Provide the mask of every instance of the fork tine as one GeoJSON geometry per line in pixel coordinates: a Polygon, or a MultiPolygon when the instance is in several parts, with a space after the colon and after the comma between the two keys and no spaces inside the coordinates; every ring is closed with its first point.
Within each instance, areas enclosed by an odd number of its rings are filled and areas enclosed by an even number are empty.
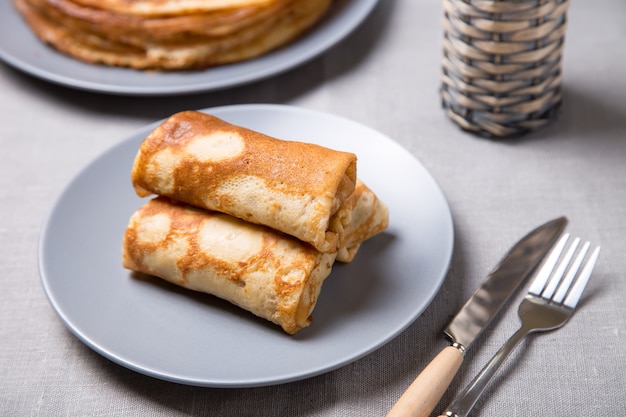
{"type": "Polygon", "coordinates": [[[550,299],[553,295],[560,282],[577,248],[581,238],[575,238],[573,242],[568,249],[566,253],[560,261],[557,267],[548,283],[545,288],[542,292],[541,296],[546,299],[550,299]]]}
{"type": "Polygon", "coordinates": [[[553,299],[554,303],[562,303],[570,288],[574,279],[578,273],[583,260],[586,255],[590,245],[590,242],[586,242],[581,249],[578,254],[576,258],[570,267],[566,276],[561,283],[557,292],[553,299]]]}
{"type": "Polygon", "coordinates": [[[582,270],[572,289],[565,300],[564,305],[573,309],[575,308],[579,301],[590,277],[599,256],[600,248],[598,245],[594,250],[587,261],[582,270]]]}
{"type": "Polygon", "coordinates": [[[528,292],[539,297],[546,283],[550,277],[567,241],[569,237],[569,233],[565,233],[554,247],[539,270],[536,277],[531,284],[528,292]]]}

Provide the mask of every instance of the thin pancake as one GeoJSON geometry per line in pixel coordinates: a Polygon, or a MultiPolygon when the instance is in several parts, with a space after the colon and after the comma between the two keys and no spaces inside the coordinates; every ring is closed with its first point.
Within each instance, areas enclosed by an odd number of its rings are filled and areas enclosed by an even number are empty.
{"type": "Polygon", "coordinates": [[[185,14],[141,20],[129,15],[118,15],[113,12],[98,9],[88,10],[67,0],[13,0],[17,8],[31,28],[40,39],[62,52],[90,63],[146,69],[172,70],[201,68],[246,60],[262,55],[292,41],[316,23],[328,9],[332,0],[278,0],[262,5],[251,5],[246,9],[233,10],[227,9],[199,15],[185,14]]]}
{"type": "Polygon", "coordinates": [[[362,243],[385,230],[388,226],[389,222],[389,214],[387,206],[379,199],[375,193],[360,180],[357,180],[355,190],[350,196],[342,205],[338,211],[331,219],[331,223],[335,224],[330,227],[336,230],[341,230],[339,247],[337,257],[337,261],[348,263],[352,261],[356,255],[362,243]]]}
{"type": "Polygon", "coordinates": [[[140,145],[132,170],[132,182],[138,195],[143,196],[158,194],[202,208],[223,212],[250,222],[269,226],[311,244],[323,252],[337,252],[340,231],[332,230],[330,218],[354,190],[356,179],[356,155],[306,143],[276,139],[255,131],[236,126],[210,115],[193,111],[186,111],[171,116],[150,133],[140,145]]]}
{"type": "Polygon", "coordinates": [[[25,0],[29,5],[35,9],[39,15],[56,24],[74,32],[101,37],[112,41],[126,43],[144,48],[151,44],[184,44],[209,38],[232,36],[249,27],[259,24],[273,16],[279,15],[289,10],[292,0],[278,0],[267,6],[260,6],[223,10],[213,12],[151,17],[128,15],[82,6],[71,0],[25,0]]]}
{"type": "Polygon", "coordinates": [[[150,201],[132,215],[125,233],[122,246],[123,267],[131,270],[160,277],[174,284],[193,290],[215,295],[282,327],[285,332],[292,334],[309,325],[323,283],[330,273],[336,254],[323,254],[296,239],[262,226],[254,225],[226,215],[185,206],[160,197],[150,201]]]}
{"type": "Polygon", "coordinates": [[[73,0],[79,4],[85,6],[124,14],[144,16],[151,16],[174,15],[208,12],[255,6],[268,6],[280,0],[73,0]]]}

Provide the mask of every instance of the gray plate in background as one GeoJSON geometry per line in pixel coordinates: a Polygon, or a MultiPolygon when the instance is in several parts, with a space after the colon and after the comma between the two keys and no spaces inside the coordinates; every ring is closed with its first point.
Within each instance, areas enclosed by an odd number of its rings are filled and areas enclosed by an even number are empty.
{"type": "Polygon", "coordinates": [[[327,16],[312,29],[289,45],[252,60],[198,71],[148,72],[129,69],[88,64],[60,53],[41,42],[31,31],[9,0],[0,1],[0,59],[20,70],[33,76],[58,84],[79,89],[104,93],[131,95],[166,95],[205,92],[240,85],[272,76],[293,68],[319,55],[345,38],[365,19],[376,4],[378,0],[335,0],[327,16]]]}

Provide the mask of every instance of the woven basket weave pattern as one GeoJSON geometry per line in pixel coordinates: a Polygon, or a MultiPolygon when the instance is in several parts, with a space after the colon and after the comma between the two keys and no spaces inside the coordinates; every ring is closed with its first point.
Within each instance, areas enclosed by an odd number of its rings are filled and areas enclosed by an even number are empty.
{"type": "Polygon", "coordinates": [[[561,103],[561,63],[566,27],[566,14],[569,2],[565,0],[444,0],[444,27],[441,98],[443,106],[451,119],[464,129],[491,137],[507,137],[520,135],[545,124],[553,119],[561,103]]]}

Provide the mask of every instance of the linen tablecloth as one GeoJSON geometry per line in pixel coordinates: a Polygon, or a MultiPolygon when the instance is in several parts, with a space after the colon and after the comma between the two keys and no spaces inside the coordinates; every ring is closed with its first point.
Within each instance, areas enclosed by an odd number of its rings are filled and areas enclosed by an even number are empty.
{"type": "MultiPolygon", "coordinates": [[[[323,55],[283,74],[247,85],[218,91],[173,97],[129,97],[92,93],[47,83],[0,64],[0,249],[2,253],[0,287],[0,416],[384,416],[423,367],[448,343],[440,331],[514,241],[538,224],[563,214],[570,218],[569,231],[602,246],[602,255],[578,311],[563,329],[526,340],[507,362],[476,407],[474,415],[626,416],[626,251],[626,15],[626,3],[620,0],[574,1],[570,7],[563,66],[563,106],[557,121],[517,140],[495,141],[464,133],[444,115],[439,100],[442,17],[441,1],[382,0],[358,30],[323,55]],[[424,313],[401,334],[376,351],[340,369],[299,381],[275,386],[234,389],[192,387],[162,381],[133,372],[100,356],[74,337],[51,308],[39,279],[37,251],[42,224],[65,186],[90,161],[143,126],[181,110],[242,103],[281,103],[332,113],[372,127],[401,144],[425,166],[442,188],[452,211],[455,233],[454,256],[442,287],[424,313]]],[[[468,353],[463,366],[436,410],[441,411],[518,326],[514,301],[468,353]]]]}

